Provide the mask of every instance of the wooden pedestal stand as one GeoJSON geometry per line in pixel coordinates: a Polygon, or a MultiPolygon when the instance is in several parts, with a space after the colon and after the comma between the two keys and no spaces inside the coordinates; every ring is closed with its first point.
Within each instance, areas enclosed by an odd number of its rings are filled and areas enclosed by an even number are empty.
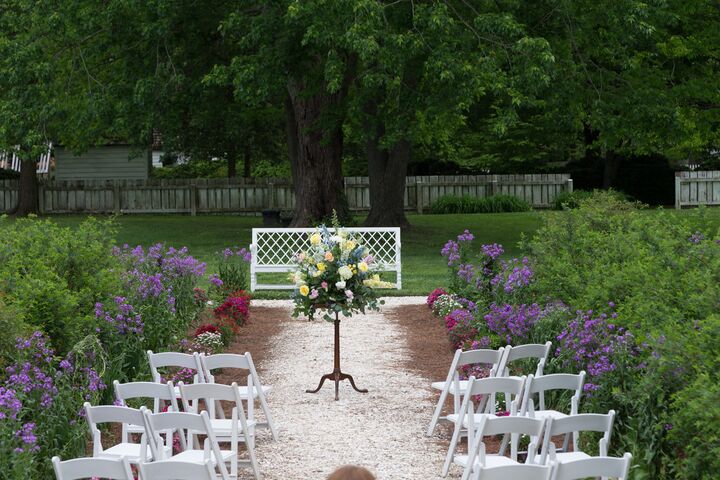
{"type": "Polygon", "coordinates": [[[330,380],[335,382],[335,401],[339,400],[339,382],[343,380],[349,380],[353,389],[361,393],[368,393],[368,389],[359,389],[356,385],[352,376],[341,371],[340,364],[340,321],[338,312],[335,312],[334,329],[334,368],[333,372],[322,376],[319,384],[317,388],[313,390],[306,390],[306,393],[317,393],[322,387],[326,380],[330,380]]]}

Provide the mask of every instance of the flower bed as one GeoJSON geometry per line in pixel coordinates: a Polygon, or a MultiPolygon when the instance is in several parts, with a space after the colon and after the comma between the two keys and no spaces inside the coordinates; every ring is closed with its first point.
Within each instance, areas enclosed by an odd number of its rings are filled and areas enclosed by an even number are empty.
{"type": "Polygon", "coordinates": [[[448,262],[449,284],[432,292],[426,301],[446,327],[451,348],[497,348],[506,344],[542,343],[552,339],[554,348],[545,373],[586,371],[587,377],[581,411],[603,413],[614,408],[618,413],[611,453],[633,452],[635,474],[645,478],[711,478],[720,468],[717,445],[708,447],[706,440],[720,434],[717,421],[707,420],[718,411],[710,391],[717,392],[715,379],[720,363],[716,343],[708,343],[720,333],[716,299],[720,298],[720,242],[703,210],[681,216],[663,212],[647,214],[634,205],[602,193],[582,202],[577,210],[544,216],[545,224],[525,246],[527,257],[505,259],[501,245],[484,245],[474,250],[472,233],[467,231],[447,242],[440,252],[448,262]]]}
{"type": "MultiPolygon", "coordinates": [[[[148,247],[112,247],[112,224],[89,220],[75,230],[61,228],[51,222],[29,219],[6,225],[6,242],[0,245],[0,256],[5,260],[0,268],[0,325],[14,340],[3,339],[0,344],[0,463],[11,478],[45,479],[53,476],[49,459],[54,455],[70,458],[86,455],[88,437],[82,407],[86,400],[93,404],[112,403],[112,391],[106,387],[115,379],[122,382],[150,379],[145,351],[197,351],[210,354],[222,351],[249,317],[250,298],[241,290],[246,284],[248,253],[242,248],[230,258],[222,252],[219,273],[207,276],[207,266],[190,255],[186,248],[177,249],[160,244],[148,247]],[[198,287],[201,281],[210,281],[210,292],[198,287]],[[220,303],[217,309],[208,309],[208,303],[220,303]]],[[[163,374],[174,380],[187,378],[188,372],[170,371],[163,374]]]]}

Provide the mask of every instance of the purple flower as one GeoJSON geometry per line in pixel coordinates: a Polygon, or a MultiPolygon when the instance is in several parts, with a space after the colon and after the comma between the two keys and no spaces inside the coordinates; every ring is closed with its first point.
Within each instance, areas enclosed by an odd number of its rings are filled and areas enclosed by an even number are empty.
{"type": "Polygon", "coordinates": [[[474,270],[474,266],[471,264],[460,264],[457,274],[459,278],[463,279],[466,283],[471,283],[475,274],[474,270]]]}
{"type": "Polygon", "coordinates": [[[462,234],[458,235],[457,240],[459,242],[469,242],[473,240],[474,236],[470,231],[466,229],[462,234]]]}
{"type": "Polygon", "coordinates": [[[691,235],[688,239],[689,242],[696,245],[701,243],[705,238],[704,234],[703,233],[698,231],[691,235]]]}
{"type": "Polygon", "coordinates": [[[516,306],[508,304],[502,306],[492,303],[489,308],[489,312],[484,317],[488,328],[493,332],[501,336],[509,343],[514,343],[525,340],[528,336],[533,325],[544,316],[545,312],[537,304],[527,305],[524,304],[516,306]]]}
{"type": "Polygon", "coordinates": [[[22,402],[18,399],[14,390],[0,386],[0,420],[11,419],[16,419],[18,414],[22,407],[22,402]]]}
{"type": "Polygon", "coordinates": [[[211,274],[209,277],[209,282],[213,285],[217,287],[221,287],[223,284],[223,282],[217,274],[211,274]]]}
{"type": "Polygon", "coordinates": [[[441,250],[441,255],[447,258],[447,266],[455,266],[456,262],[460,260],[460,247],[455,241],[449,240],[444,246],[441,250]]]}
{"type": "Polygon", "coordinates": [[[229,248],[225,248],[222,253],[223,253],[223,257],[226,259],[233,256],[234,254],[234,252],[229,248]]]}
{"type": "Polygon", "coordinates": [[[496,243],[492,244],[483,245],[482,248],[483,253],[491,259],[494,260],[501,256],[504,252],[503,246],[496,243]]]}
{"type": "Polygon", "coordinates": [[[252,256],[250,251],[245,248],[241,248],[237,253],[237,256],[241,257],[244,262],[249,263],[251,262],[252,256]]]}

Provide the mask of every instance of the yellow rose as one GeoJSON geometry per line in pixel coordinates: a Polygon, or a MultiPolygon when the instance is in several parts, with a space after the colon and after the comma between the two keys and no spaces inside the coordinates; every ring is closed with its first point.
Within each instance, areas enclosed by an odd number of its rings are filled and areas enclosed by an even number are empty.
{"type": "Polygon", "coordinates": [[[322,272],[319,270],[317,270],[313,272],[313,277],[316,278],[322,275],[322,272]]]}
{"type": "Polygon", "coordinates": [[[299,289],[300,294],[304,296],[307,296],[309,293],[309,287],[306,285],[302,285],[299,289]]]}
{"type": "Polygon", "coordinates": [[[351,240],[347,240],[343,245],[343,249],[347,251],[351,251],[356,247],[357,243],[351,240]]]}
{"type": "Polygon", "coordinates": [[[317,269],[321,272],[324,272],[326,269],[326,267],[324,263],[321,262],[316,265],[317,269]]]}
{"type": "Polygon", "coordinates": [[[366,262],[360,262],[358,265],[358,270],[359,268],[360,272],[367,272],[369,267],[368,266],[366,262]]]}
{"type": "Polygon", "coordinates": [[[331,251],[326,251],[324,257],[326,261],[331,262],[334,260],[334,257],[331,251]]]}
{"type": "Polygon", "coordinates": [[[321,240],[321,238],[320,234],[316,233],[313,233],[310,238],[310,242],[312,245],[316,245],[320,244],[321,240]]]}

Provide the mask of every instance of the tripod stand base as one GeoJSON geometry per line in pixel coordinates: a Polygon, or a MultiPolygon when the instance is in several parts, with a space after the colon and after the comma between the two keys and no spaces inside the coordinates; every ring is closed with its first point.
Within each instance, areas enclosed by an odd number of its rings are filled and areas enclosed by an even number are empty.
{"type": "Polygon", "coordinates": [[[337,370],[332,373],[324,375],[321,378],[319,384],[317,388],[313,390],[308,389],[305,393],[317,393],[322,387],[326,380],[335,381],[335,401],[339,400],[339,382],[345,380],[349,380],[352,387],[355,391],[362,393],[368,393],[368,389],[359,389],[356,385],[353,377],[349,374],[344,373],[339,370],[337,370]]]}

